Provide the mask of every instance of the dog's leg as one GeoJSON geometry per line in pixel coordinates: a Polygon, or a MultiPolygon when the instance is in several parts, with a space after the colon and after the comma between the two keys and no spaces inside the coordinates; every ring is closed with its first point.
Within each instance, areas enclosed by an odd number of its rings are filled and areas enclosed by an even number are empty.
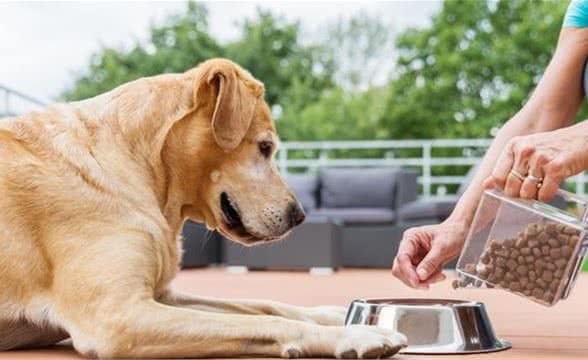
{"type": "Polygon", "coordinates": [[[330,325],[339,326],[343,325],[346,313],[346,308],[338,306],[328,306],[304,307],[285,304],[271,301],[251,300],[239,300],[219,299],[203,297],[198,297],[173,291],[169,291],[158,300],[167,305],[185,307],[203,311],[223,313],[258,315],[272,315],[322,325],[330,325]]]}
{"type": "Polygon", "coordinates": [[[406,338],[397,332],[370,326],[324,326],[286,319],[281,317],[262,315],[257,316],[213,313],[166,305],[155,301],[160,275],[165,273],[166,264],[159,261],[161,253],[155,251],[159,245],[152,237],[141,236],[142,232],[137,231],[98,240],[72,245],[61,265],[55,267],[51,308],[71,337],[75,348],[83,354],[104,357],[150,357],[165,358],[261,356],[280,357],[324,356],[377,358],[390,356],[398,351],[406,342],[406,338]],[[107,267],[103,259],[108,259],[107,267]]]}
{"type": "Polygon", "coordinates": [[[89,333],[72,333],[73,344],[77,349],[84,348],[84,353],[104,357],[160,357],[164,358],[175,357],[230,357],[245,356],[300,357],[376,358],[393,356],[406,342],[404,336],[392,331],[369,326],[331,327],[309,324],[273,316],[256,316],[210,313],[187,309],[172,307],[151,301],[146,301],[141,303],[121,305],[119,310],[100,316],[109,318],[101,320],[94,318],[86,321],[92,321],[94,330],[89,333]],[[86,344],[78,344],[92,338],[93,349],[86,344]]]}

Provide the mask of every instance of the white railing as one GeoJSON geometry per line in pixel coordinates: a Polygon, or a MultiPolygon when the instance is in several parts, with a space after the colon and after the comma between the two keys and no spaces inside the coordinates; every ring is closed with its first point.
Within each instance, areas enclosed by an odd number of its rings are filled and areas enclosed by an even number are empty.
{"type": "Polygon", "coordinates": [[[0,118],[13,116],[32,110],[42,108],[46,106],[44,102],[35,98],[0,84],[0,118]]]}
{"type": "MultiPolygon", "coordinates": [[[[448,168],[456,166],[469,167],[480,162],[485,150],[491,144],[492,139],[445,139],[441,140],[399,140],[300,142],[283,142],[277,158],[279,168],[282,173],[287,173],[293,170],[315,171],[322,167],[393,167],[412,168],[419,171],[418,181],[421,186],[421,197],[426,198],[446,196],[447,192],[447,185],[458,185],[464,181],[467,170],[460,175],[436,175],[434,169],[440,167],[448,168]],[[384,156],[376,157],[362,157],[348,158],[335,153],[343,150],[353,150],[358,154],[367,150],[380,150],[384,156]],[[420,155],[413,157],[400,157],[395,153],[409,148],[420,155]],[[443,156],[439,154],[442,149],[458,149],[459,156],[443,156]],[[436,191],[433,193],[434,186],[436,191]]],[[[577,194],[583,195],[586,179],[585,173],[568,180],[575,182],[575,190],[577,194]]]]}

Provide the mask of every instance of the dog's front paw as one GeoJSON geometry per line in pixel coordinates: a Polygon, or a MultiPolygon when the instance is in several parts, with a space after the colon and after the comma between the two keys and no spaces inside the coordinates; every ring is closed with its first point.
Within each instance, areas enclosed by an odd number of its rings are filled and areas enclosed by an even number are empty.
{"type": "Polygon", "coordinates": [[[310,321],[319,325],[334,326],[340,326],[344,325],[347,309],[341,306],[319,306],[317,307],[313,307],[308,309],[308,317],[310,321]]]}
{"type": "Polygon", "coordinates": [[[394,331],[371,326],[354,325],[345,328],[341,337],[336,344],[335,356],[340,359],[372,359],[389,358],[395,354],[403,348],[407,346],[407,339],[404,335],[394,331]]]}

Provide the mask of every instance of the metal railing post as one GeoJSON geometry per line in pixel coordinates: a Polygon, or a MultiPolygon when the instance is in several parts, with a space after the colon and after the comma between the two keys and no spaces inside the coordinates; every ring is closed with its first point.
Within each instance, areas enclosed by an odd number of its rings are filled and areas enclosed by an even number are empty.
{"type": "Polygon", "coordinates": [[[425,199],[429,199],[431,195],[431,143],[423,143],[422,147],[423,165],[422,175],[423,177],[422,183],[423,189],[423,196],[425,199]]]}
{"type": "Polygon", "coordinates": [[[324,167],[327,165],[328,161],[328,153],[326,149],[322,149],[319,154],[319,165],[320,167],[324,167]]]}
{"type": "Polygon", "coordinates": [[[288,149],[286,145],[282,144],[281,148],[279,152],[279,169],[281,174],[286,175],[288,172],[288,149]]]}

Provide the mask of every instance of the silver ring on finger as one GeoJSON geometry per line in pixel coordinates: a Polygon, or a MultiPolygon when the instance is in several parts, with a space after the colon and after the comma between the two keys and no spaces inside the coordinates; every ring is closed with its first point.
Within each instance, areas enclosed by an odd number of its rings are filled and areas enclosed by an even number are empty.
{"type": "Polygon", "coordinates": [[[537,177],[530,174],[527,177],[528,180],[536,184],[539,184],[543,182],[543,178],[541,177],[537,177]]]}
{"type": "Polygon", "coordinates": [[[524,182],[526,177],[527,176],[523,175],[514,169],[513,168],[510,172],[513,176],[522,182],[524,182]]]}

